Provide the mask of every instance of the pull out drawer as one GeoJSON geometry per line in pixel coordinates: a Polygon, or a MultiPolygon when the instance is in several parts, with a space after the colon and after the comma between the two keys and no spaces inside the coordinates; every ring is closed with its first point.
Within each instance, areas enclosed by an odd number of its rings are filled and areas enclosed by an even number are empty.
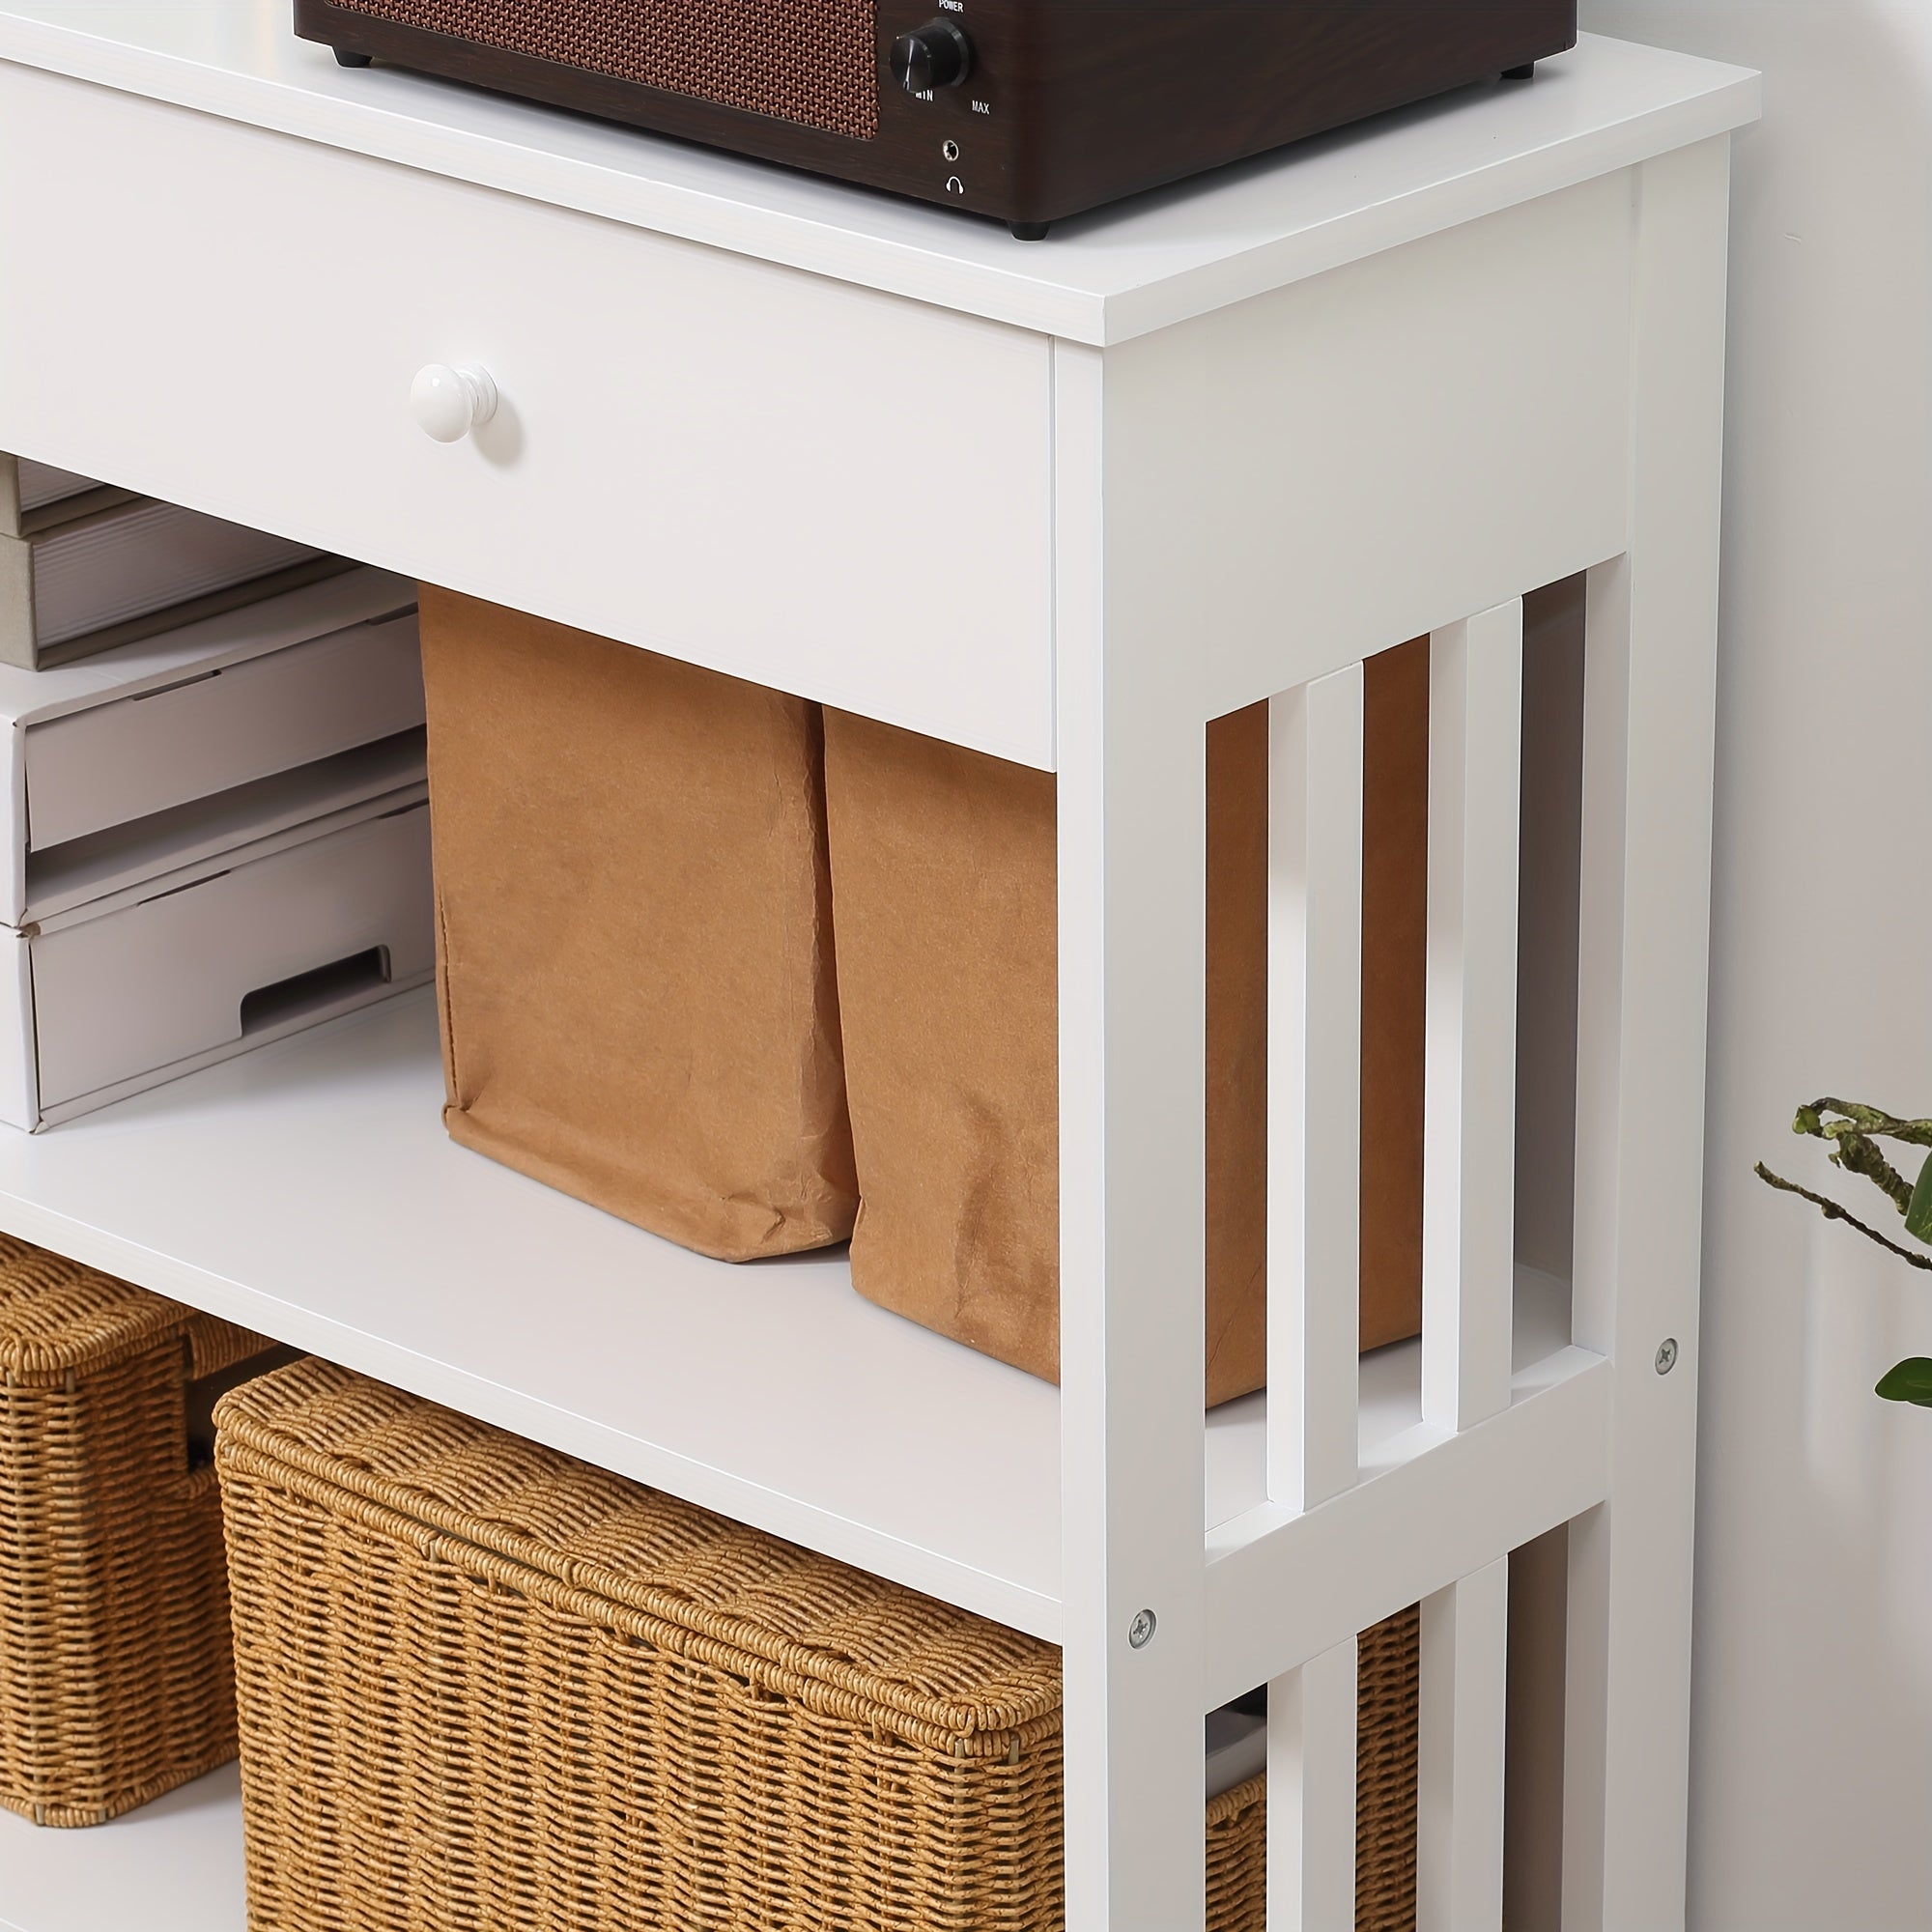
{"type": "Polygon", "coordinates": [[[26,727],[25,735],[29,848],[37,852],[421,725],[424,712],[416,620],[412,612],[354,627],[26,727]]]}
{"type": "Polygon", "coordinates": [[[0,935],[22,958],[32,1000],[25,1016],[38,1060],[38,1106],[21,1126],[58,1122],[427,980],[435,967],[427,804],[418,788],[340,816],[317,836],[235,854],[186,878],[156,881],[149,896],[128,895],[27,935],[0,935]]]}
{"type": "Polygon", "coordinates": [[[1037,765],[1051,764],[1050,342],[1041,336],[16,66],[0,65],[0,172],[35,186],[0,203],[0,261],[60,265],[0,284],[0,445],[592,631],[1037,765]],[[415,376],[437,364],[486,369],[501,399],[493,419],[457,443],[434,442],[411,415],[415,376]]]}

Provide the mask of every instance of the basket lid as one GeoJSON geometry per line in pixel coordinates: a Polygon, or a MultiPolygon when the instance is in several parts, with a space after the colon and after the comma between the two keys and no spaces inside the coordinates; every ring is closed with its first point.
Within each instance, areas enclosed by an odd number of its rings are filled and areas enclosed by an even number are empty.
{"type": "Polygon", "coordinates": [[[1030,1739],[1058,1732],[1063,1685],[1058,1648],[339,1367],[312,1358],[255,1380],[224,1397],[216,1410],[219,1460],[230,1468],[245,1451],[610,1605],[617,1621],[648,1638],[853,1719],[960,1754],[990,1755],[1009,1749],[1016,1732],[1030,1739]]]}
{"type": "Polygon", "coordinates": [[[183,1306],[13,1236],[0,1235],[0,1375],[14,1380],[42,1380],[106,1366],[148,1349],[164,1338],[185,1332],[194,1317],[183,1306]]]}

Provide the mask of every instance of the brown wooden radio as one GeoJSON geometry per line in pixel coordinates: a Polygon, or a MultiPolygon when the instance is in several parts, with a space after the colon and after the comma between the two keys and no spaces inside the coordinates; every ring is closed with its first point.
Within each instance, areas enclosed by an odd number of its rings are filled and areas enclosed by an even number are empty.
{"type": "Polygon", "coordinates": [[[1485,79],[1526,78],[1536,62],[1575,44],[1577,0],[294,0],[297,33],[333,47],[345,67],[384,61],[1007,220],[1020,239],[1039,239],[1054,219],[1485,79]]]}

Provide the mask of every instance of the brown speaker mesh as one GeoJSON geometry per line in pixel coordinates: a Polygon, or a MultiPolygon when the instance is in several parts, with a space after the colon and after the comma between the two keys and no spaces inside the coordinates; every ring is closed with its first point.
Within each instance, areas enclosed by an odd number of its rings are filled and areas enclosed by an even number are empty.
{"type": "Polygon", "coordinates": [[[872,138],[877,126],[874,0],[337,0],[345,10],[855,138],[872,138]]]}

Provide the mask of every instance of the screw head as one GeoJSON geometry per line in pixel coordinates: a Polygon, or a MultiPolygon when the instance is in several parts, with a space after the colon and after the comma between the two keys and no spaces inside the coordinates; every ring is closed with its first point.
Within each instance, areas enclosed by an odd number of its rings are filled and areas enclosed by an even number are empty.
{"type": "Polygon", "coordinates": [[[1665,1338],[1659,1347],[1654,1357],[1656,1372],[1661,1376],[1669,1374],[1676,1364],[1679,1354],[1679,1344],[1675,1338],[1665,1338]]]}
{"type": "Polygon", "coordinates": [[[1145,1648],[1154,1634],[1157,1624],[1155,1613],[1150,1608],[1143,1608],[1134,1617],[1128,1630],[1128,1642],[1134,1650],[1145,1648]]]}

